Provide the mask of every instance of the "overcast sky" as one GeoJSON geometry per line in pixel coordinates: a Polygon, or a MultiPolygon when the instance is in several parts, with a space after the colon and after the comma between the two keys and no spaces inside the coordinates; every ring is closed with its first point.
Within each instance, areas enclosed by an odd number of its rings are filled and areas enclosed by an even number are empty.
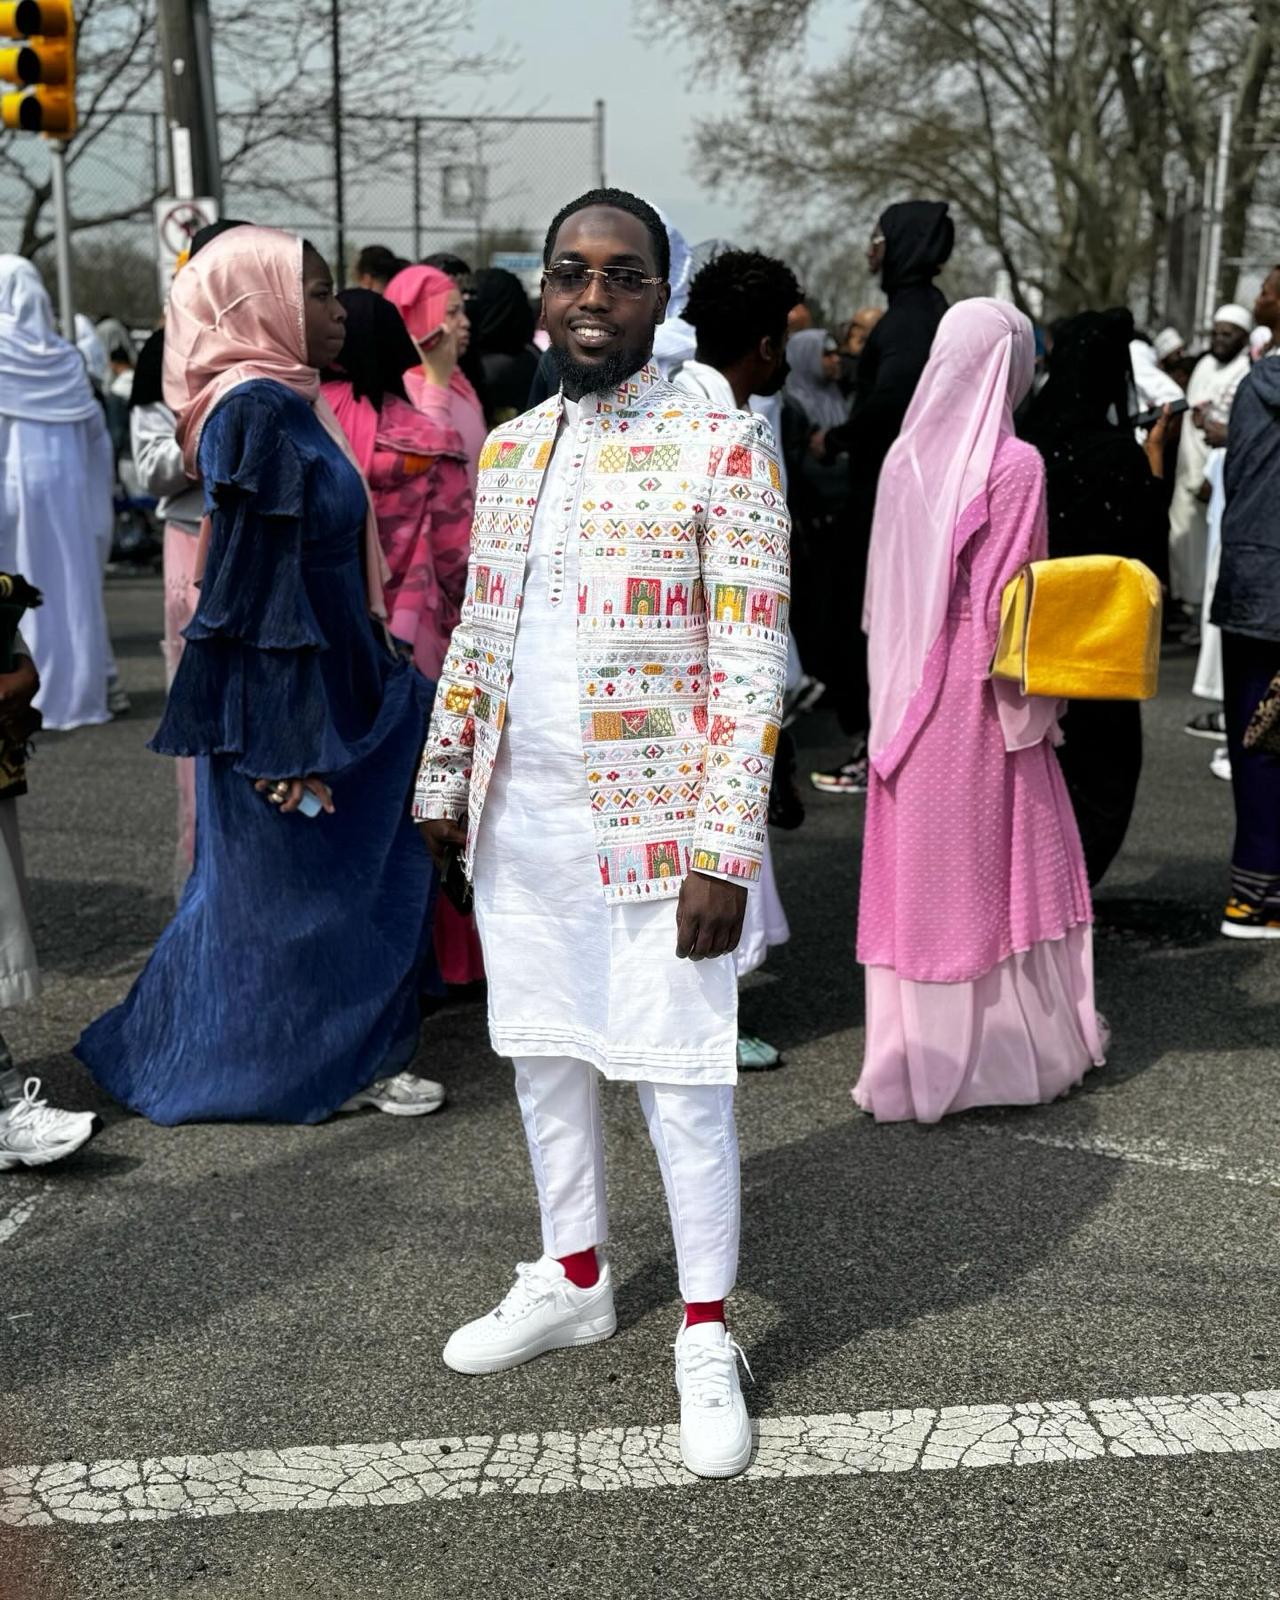
{"type": "MultiPolygon", "coordinates": [[[[739,235],[742,207],[729,197],[713,195],[694,170],[693,131],[696,120],[730,108],[729,86],[690,88],[693,53],[685,43],[648,42],[635,25],[637,7],[625,0],[596,0],[577,11],[538,4],[513,6],[510,0],[474,0],[475,39],[503,37],[523,59],[520,67],[491,91],[503,100],[502,110],[588,116],[597,97],[606,100],[606,168],[609,182],[634,191],[658,205],[693,242],[710,237],[739,235]]],[[[841,39],[851,10],[849,0],[822,0],[816,9],[816,46],[841,39]]]]}

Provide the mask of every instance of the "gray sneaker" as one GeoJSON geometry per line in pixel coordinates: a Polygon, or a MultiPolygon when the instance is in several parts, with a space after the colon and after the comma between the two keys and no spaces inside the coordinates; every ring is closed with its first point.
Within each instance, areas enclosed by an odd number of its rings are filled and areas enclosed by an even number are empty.
{"type": "Polygon", "coordinates": [[[95,1114],[66,1112],[50,1107],[39,1096],[41,1082],[33,1077],[26,1080],[22,1098],[0,1109],[0,1172],[20,1166],[33,1167],[47,1165],[62,1159],[82,1147],[93,1135],[97,1122],[95,1114]]]}
{"type": "Polygon", "coordinates": [[[378,1079],[352,1097],[339,1108],[341,1112],[353,1112],[369,1106],[392,1115],[401,1116],[421,1116],[438,1110],[445,1102],[445,1090],[441,1084],[406,1072],[378,1079]]]}

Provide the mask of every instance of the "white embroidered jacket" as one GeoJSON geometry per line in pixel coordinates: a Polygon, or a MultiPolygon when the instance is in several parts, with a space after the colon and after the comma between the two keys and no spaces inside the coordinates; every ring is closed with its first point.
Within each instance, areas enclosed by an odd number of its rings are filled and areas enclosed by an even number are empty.
{"type": "MultiPolygon", "coordinates": [[[[577,648],[578,718],[605,899],[617,903],[673,894],[690,868],[749,883],[759,875],[784,685],[789,601],[789,522],[771,430],[750,413],[724,410],[675,389],[649,364],[608,397],[585,397],[576,434],[559,442],[574,454],[569,483],[578,500],[577,648]]],[[[444,666],[415,792],[415,818],[468,817],[467,874],[503,727],[534,514],[561,420],[559,395],[492,432],[481,455],[466,594],[444,666]]]]}

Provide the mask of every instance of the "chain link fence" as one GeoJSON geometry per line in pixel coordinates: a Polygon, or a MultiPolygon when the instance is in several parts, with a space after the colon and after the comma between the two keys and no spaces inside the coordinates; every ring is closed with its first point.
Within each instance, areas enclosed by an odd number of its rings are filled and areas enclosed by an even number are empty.
{"type": "MultiPolygon", "coordinates": [[[[566,199],[603,181],[603,103],[589,117],[345,117],[343,127],[343,239],[348,277],[360,247],[377,242],[412,260],[448,248],[480,267],[497,251],[539,249],[547,222],[566,199]]],[[[95,315],[110,312],[144,326],[159,312],[157,253],[152,217],[153,200],[170,193],[166,124],[160,112],[124,111],[85,130],[69,148],[69,187],[74,233],[76,304],[95,315]]],[[[274,116],[227,113],[219,118],[225,213],[302,233],[336,265],[340,232],[332,129],[307,127],[274,116]]],[[[43,268],[50,268],[52,213],[48,200],[48,155],[43,141],[28,135],[0,135],[0,250],[33,255],[43,268]]]]}

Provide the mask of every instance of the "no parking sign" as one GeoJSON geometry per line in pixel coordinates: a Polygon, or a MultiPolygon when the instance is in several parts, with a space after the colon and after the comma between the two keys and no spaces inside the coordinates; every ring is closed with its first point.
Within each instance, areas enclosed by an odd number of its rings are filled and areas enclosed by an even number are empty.
{"type": "Polygon", "coordinates": [[[180,255],[187,251],[196,232],[218,219],[218,205],[215,199],[207,197],[184,199],[165,198],[156,201],[154,207],[160,292],[162,301],[167,297],[180,255]]]}

